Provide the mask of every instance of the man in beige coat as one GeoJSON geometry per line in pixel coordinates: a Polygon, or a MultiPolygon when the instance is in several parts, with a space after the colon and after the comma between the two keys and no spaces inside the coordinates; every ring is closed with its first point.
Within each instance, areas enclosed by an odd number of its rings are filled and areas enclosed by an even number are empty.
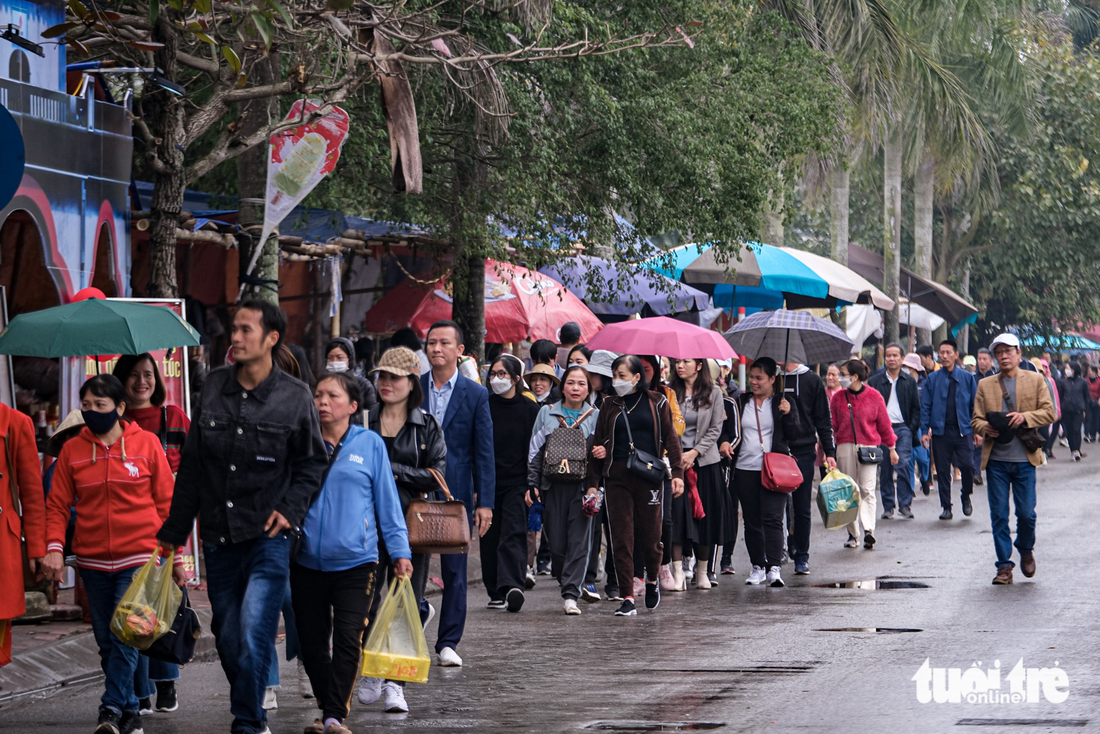
{"type": "Polygon", "coordinates": [[[1036,467],[1045,462],[1041,445],[1030,452],[1018,435],[1019,429],[1036,428],[1053,423],[1056,417],[1052,400],[1042,377],[1036,373],[1019,369],[1021,354],[1019,338],[1007,332],[995,338],[991,346],[995,358],[1000,366],[1000,373],[980,380],[975,400],[972,427],[976,434],[984,437],[982,468],[987,472],[987,492],[997,559],[997,573],[992,584],[1005,585],[1013,583],[1012,541],[1008,523],[1010,490],[1015,506],[1017,521],[1016,546],[1020,553],[1021,569],[1025,577],[1032,578],[1036,571],[1034,548],[1036,517],[1036,467]]]}

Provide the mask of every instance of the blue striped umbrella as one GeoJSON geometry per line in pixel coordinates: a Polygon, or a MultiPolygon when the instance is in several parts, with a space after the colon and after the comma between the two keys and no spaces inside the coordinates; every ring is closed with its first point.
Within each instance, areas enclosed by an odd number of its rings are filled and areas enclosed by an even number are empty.
{"type": "Polygon", "coordinates": [[[723,335],[737,353],[753,360],[763,356],[771,357],[782,363],[793,362],[804,364],[818,364],[846,359],[850,356],[853,343],[841,329],[830,321],[816,317],[805,311],[780,310],[753,314],[747,317],[723,335]]]}

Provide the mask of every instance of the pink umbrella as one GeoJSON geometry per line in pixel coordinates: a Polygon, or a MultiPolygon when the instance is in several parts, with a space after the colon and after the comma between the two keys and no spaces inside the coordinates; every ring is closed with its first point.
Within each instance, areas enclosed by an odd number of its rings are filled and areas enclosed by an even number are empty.
{"type": "Polygon", "coordinates": [[[720,334],[689,323],[662,316],[620,322],[607,325],[585,345],[593,350],[601,349],[623,354],[666,356],[672,359],[737,359],[738,355],[720,334]]]}

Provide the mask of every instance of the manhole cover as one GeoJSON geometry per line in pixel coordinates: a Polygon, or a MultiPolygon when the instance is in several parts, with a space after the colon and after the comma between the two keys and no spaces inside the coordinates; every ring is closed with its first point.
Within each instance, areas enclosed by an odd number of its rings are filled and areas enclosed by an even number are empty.
{"type": "Polygon", "coordinates": [[[993,719],[967,718],[957,721],[956,726],[1025,726],[1048,727],[1084,727],[1088,724],[1088,720],[1080,719],[993,719]]]}
{"type": "Polygon", "coordinates": [[[870,633],[892,634],[907,633],[916,633],[924,631],[922,629],[912,628],[865,627],[861,628],[853,627],[847,627],[845,628],[825,628],[815,629],[812,631],[833,632],[870,633]]]}
{"type": "Polygon", "coordinates": [[[626,732],[677,731],[695,731],[720,729],[726,726],[726,722],[658,722],[636,721],[600,721],[586,726],[585,729],[592,730],[626,732]]]}
{"type": "Polygon", "coordinates": [[[813,588],[857,589],[874,590],[930,588],[928,584],[916,581],[880,578],[876,579],[820,584],[814,584],[813,588]]]}

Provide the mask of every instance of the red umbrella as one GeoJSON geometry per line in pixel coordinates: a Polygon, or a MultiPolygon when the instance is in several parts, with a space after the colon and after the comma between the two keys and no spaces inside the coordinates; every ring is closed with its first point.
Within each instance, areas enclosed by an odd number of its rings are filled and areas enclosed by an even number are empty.
{"type": "MultiPolygon", "coordinates": [[[[581,326],[582,342],[593,337],[603,324],[575,295],[553,279],[524,267],[487,260],[485,294],[486,341],[492,343],[518,342],[527,339],[547,339],[558,343],[558,329],[571,320],[581,326]]],[[[448,274],[429,287],[408,278],[384,296],[366,313],[365,324],[368,331],[376,333],[389,333],[408,326],[422,336],[434,321],[452,318],[451,288],[448,274]]]]}
{"type": "Polygon", "coordinates": [[[736,359],[738,355],[720,334],[689,323],[662,316],[625,321],[608,325],[585,345],[592,350],[601,349],[623,354],[666,356],[672,359],[736,359]]]}

